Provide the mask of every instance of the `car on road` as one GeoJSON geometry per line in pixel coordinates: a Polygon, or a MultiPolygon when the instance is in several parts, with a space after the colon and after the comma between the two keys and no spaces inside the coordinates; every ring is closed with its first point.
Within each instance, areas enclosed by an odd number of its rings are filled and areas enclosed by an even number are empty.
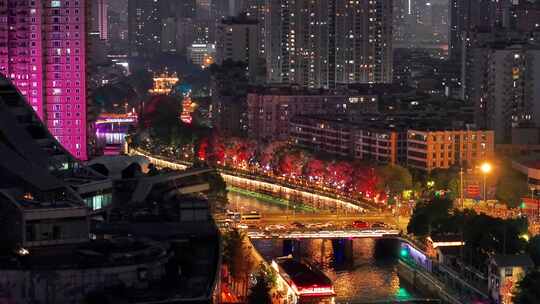
{"type": "Polygon", "coordinates": [[[384,223],[380,222],[376,222],[371,225],[372,230],[373,229],[383,229],[387,227],[388,226],[384,223]]]}
{"type": "Polygon", "coordinates": [[[366,229],[370,227],[369,223],[364,221],[358,220],[357,220],[352,223],[353,227],[359,229],[366,229]]]}
{"type": "Polygon", "coordinates": [[[310,229],[318,229],[322,228],[321,224],[313,223],[309,223],[311,224],[306,224],[306,227],[310,229]]]}
{"type": "Polygon", "coordinates": [[[298,228],[304,228],[307,227],[303,224],[299,222],[294,222],[290,225],[293,227],[298,228]]]}
{"type": "Polygon", "coordinates": [[[265,227],[264,230],[269,231],[278,230],[281,228],[278,228],[278,225],[269,225],[265,227]]]}
{"type": "Polygon", "coordinates": [[[248,237],[255,238],[261,238],[265,237],[265,234],[261,232],[248,232],[248,237]]]}

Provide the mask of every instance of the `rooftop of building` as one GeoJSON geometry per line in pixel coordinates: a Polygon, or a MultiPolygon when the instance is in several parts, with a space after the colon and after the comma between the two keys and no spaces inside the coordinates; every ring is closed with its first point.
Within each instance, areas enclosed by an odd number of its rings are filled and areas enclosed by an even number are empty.
{"type": "Polygon", "coordinates": [[[528,153],[530,154],[520,156],[513,159],[513,161],[518,163],[521,165],[531,169],[536,169],[540,170],[540,153],[528,153]]]}
{"type": "Polygon", "coordinates": [[[377,95],[400,94],[410,94],[415,89],[405,88],[395,84],[348,84],[338,85],[336,89],[327,89],[319,88],[321,89],[308,88],[296,85],[286,84],[274,84],[269,86],[253,86],[248,89],[248,93],[263,95],[277,95],[308,96],[326,95],[339,96],[362,95],[377,95]]]}
{"type": "Polygon", "coordinates": [[[521,254],[517,255],[495,255],[493,258],[493,262],[499,267],[534,267],[534,264],[532,260],[529,255],[524,254],[521,254]]]}
{"type": "Polygon", "coordinates": [[[540,169],[540,159],[539,159],[532,161],[528,162],[528,166],[531,168],[538,169],[540,169]]]}
{"type": "Polygon", "coordinates": [[[411,130],[422,131],[448,131],[471,130],[477,130],[475,126],[467,124],[463,122],[454,121],[448,117],[445,119],[443,114],[437,113],[433,113],[429,115],[417,116],[409,112],[399,113],[384,114],[380,113],[368,114],[355,114],[354,116],[342,115],[299,115],[294,117],[291,121],[293,123],[299,123],[308,120],[315,122],[326,122],[330,124],[337,124],[341,127],[347,126],[360,129],[382,130],[386,131],[390,130],[401,131],[411,130]]]}
{"type": "Polygon", "coordinates": [[[350,127],[356,129],[366,129],[376,131],[381,131],[385,132],[393,130],[399,131],[400,130],[405,130],[405,126],[392,124],[392,122],[385,121],[381,121],[375,118],[372,120],[367,119],[362,121],[354,120],[349,116],[345,115],[297,115],[290,121],[293,123],[301,123],[310,120],[314,123],[321,123],[338,126],[342,128],[350,127]]]}
{"type": "Polygon", "coordinates": [[[480,47],[485,47],[493,49],[502,50],[524,50],[528,49],[533,50],[540,50],[540,41],[537,41],[536,36],[539,34],[528,34],[520,32],[508,31],[501,31],[503,32],[485,34],[487,35],[477,42],[480,47]]]}
{"type": "Polygon", "coordinates": [[[409,131],[414,132],[414,131],[421,132],[477,132],[494,132],[491,130],[481,129],[476,127],[476,125],[470,124],[471,125],[459,126],[451,126],[453,125],[444,126],[444,125],[440,127],[436,125],[427,125],[411,127],[410,126],[409,131]]]}
{"type": "Polygon", "coordinates": [[[221,23],[227,25],[251,25],[260,23],[256,20],[258,19],[251,18],[245,14],[239,14],[238,16],[228,17],[221,20],[221,23]]]}
{"type": "Polygon", "coordinates": [[[77,196],[65,180],[72,179],[70,183],[79,184],[105,179],[105,177],[87,168],[73,157],[56,139],[42,122],[24,97],[14,85],[6,78],[0,75],[0,138],[0,155],[3,160],[0,164],[0,188],[22,188],[33,189],[36,193],[41,191],[48,192],[66,193],[70,193],[73,198],[77,196]]]}
{"type": "Polygon", "coordinates": [[[0,264],[3,269],[73,269],[96,268],[108,267],[135,264],[153,261],[166,256],[167,252],[167,246],[161,243],[142,238],[124,237],[91,241],[84,243],[37,247],[28,248],[26,253],[21,255],[18,251],[11,252],[7,251],[2,252],[0,256],[0,264]]]}
{"type": "Polygon", "coordinates": [[[427,239],[433,242],[439,242],[443,243],[450,242],[463,242],[463,239],[461,235],[457,234],[436,234],[429,237],[427,239]]]}
{"type": "Polygon", "coordinates": [[[441,247],[437,247],[437,250],[441,252],[441,254],[445,255],[446,256],[460,256],[462,248],[460,247],[462,246],[443,246],[441,247]]]}
{"type": "Polygon", "coordinates": [[[18,200],[17,202],[18,206],[26,210],[32,210],[51,209],[55,209],[78,208],[82,208],[86,209],[87,207],[83,205],[74,202],[68,201],[41,202],[32,200],[18,200]]]}

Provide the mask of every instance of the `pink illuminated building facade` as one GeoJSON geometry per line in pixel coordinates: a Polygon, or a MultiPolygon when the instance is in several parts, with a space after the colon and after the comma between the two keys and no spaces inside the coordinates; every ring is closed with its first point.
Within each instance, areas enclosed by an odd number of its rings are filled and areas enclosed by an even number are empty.
{"type": "Polygon", "coordinates": [[[83,160],[87,159],[86,82],[86,0],[0,0],[0,73],[11,79],[43,121],[45,121],[51,133],[59,140],[62,145],[76,157],[83,160]]]}

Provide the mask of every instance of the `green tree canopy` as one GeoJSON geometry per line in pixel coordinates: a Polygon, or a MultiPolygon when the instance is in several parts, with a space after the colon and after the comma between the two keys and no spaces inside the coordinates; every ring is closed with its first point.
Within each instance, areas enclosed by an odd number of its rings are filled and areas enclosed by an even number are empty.
{"type": "Polygon", "coordinates": [[[496,198],[505,203],[512,208],[519,206],[523,197],[527,196],[529,191],[526,176],[517,171],[513,169],[507,164],[503,166],[501,171],[502,173],[498,181],[497,185],[496,198]]]}
{"type": "Polygon", "coordinates": [[[211,197],[222,202],[227,202],[227,186],[222,176],[216,171],[215,171],[211,173],[210,173],[205,176],[205,180],[209,183],[210,186],[209,197],[211,197]]]}
{"type": "Polygon", "coordinates": [[[229,269],[232,276],[237,279],[241,278],[242,275],[248,272],[251,265],[249,264],[251,263],[247,254],[244,241],[245,241],[246,236],[245,232],[237,229],[233,229],[225,234],[223,237],[223,262],[229,266],[229,269]]]}
{"type": "Polygon", "coordinates": [[[267,267],[261,264],[255,278],[257,283],[253,286],[250,290],[247,301],[248,304],[272,304],[271,291],[275,283],[276,275],[273,269],[267,267]]]}
{"type": "Polygon", "coordinates": [[[379,178],[379,182],[377,186],[378,190],[384,191],[388,190],[394,194],[401,194],[405,190],[411,189],[413,187],[412,176],[408,169],[398,165],[389,164],[385,166],[376,168],[376,171],[379,178]]]}
{"type": "Polygon", "coordinates": [[[434,198],[430,201],[426,201],[418,202],[413,211],[412,216],[407,227],[407,232],[420,236],[427,236],[432,232],[442,230],[440,227],[449,216],[449,211],[452,206],[452,201],[445,198],[434,198]]]}
{"type": "Polygon", "coordinates": [[[520,282],[518,282],[517,288],[512,301],[516,304],[525,304],[540,303],[540,270],[534,270],[526,275],[520,282]]]}
{"type": "Polygon", "coordinates": [[[428,202],[422,202],[418,203],[413,212],[411,219],[407,228],[408,232],[420,236],[426,236],[438,234],[462,234],[465,241],[465,258],[467,262],[474,265],[478,268],[485,268],[485,262],[490,255],[497,253],[515,254],[523,252],[527,248],[527,244],[520,236],[527,232],[527,221],[524,219],[504,219],[496,218],[483,214],[477,214],[474,210],[468,209],[461,211],[455,210],[451,210],[452,202],[449,198],[435,198],[428,202]]]}
{"type": "Polygon", "coordinates": [[[540,235],[536,235],[530,239],[528,246],[528,252],[537,267],[540,267],[540,235]]]}
{"type": "Polygon", "coordinates": [[[434,182],[435,186],[434,184],[435,189],[442,190],[448,190],[450,187],[451,182],[455,179],[459,177],[459,171],[454,168],[452,168],[448,169],[436,169],[430,172],[429,179],[434,182]]]}

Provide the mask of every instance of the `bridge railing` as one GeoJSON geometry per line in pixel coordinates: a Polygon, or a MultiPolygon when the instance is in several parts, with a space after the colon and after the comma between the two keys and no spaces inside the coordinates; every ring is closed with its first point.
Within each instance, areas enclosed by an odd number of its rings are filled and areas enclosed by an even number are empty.
{"type": "Polygon", "coordinates": [[[477,282],[473,282],[464,277],[459,273],[445,265],[429,257],[426,252],[427,245],[423,242],[411,235],[403,235],[398,238],[403,242],[405,242],[416,249],[422,252],[429,260],[431,267],[426,268],[424,265],[420,265],[413,259],[407,256],[403,257],[400,257],[400,261],[417,271],[422,272],[433,280],[439,281],[442,286],[446,286],[445,290],[458,299],[467,303],[471,300],[469,295],[475,295],[479,297],[488,298],[487,291],[487,281],[485,286],[477,282]],[[447,281],[452,280],[458,284],[452,284],[452,287],[448,286],[447,281]],[[454,285],[463,287],[460,289],[456,289],[454,285]]]}

